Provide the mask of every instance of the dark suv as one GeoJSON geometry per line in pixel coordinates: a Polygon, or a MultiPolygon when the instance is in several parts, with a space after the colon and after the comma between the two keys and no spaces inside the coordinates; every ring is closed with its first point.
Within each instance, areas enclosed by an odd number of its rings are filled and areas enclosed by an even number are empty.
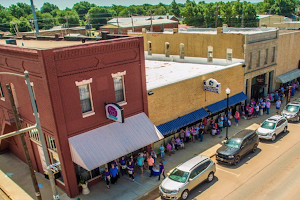
{"type": "Polygon", "coordinates": [[[216,157],[217,161],[237,165],[240,161],[240,159],[248,153],[251,152],[256,152],[258,144],[259,144],[259,138],[256,132],[252,130],[243,130],[238,133],[223,143],[222,147],[219,148],[216,153],[216,157]]]}

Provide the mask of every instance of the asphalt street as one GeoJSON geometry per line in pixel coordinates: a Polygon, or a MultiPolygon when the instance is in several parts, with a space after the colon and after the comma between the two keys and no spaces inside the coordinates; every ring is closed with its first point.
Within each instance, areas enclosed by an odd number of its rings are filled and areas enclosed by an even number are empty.
{"type": "MultiPolygon", "coordinates": [[[[289,128],[287,133],[283,133],[278,136],[275,142],[262,140],[259,145],[259,149],[254,153],[249,154],[243,158],[238,166],[233,166],[222,164],[217,164],[217,170],[215,179],[210,183],[202,183],[193,190],[192,190],[188,199],[205,199],[218,200],[220,199],[229,200],[295,200],[300,199],[300,195],[298,194],[300,182],[300,177],[299,173],[300,169],[300,123],[289,123],[289,128]]],[[[157,188],[142,199],[160,199],[157,188]]],[[[211,159],[215,161],[215,157],[211,159]]]]}

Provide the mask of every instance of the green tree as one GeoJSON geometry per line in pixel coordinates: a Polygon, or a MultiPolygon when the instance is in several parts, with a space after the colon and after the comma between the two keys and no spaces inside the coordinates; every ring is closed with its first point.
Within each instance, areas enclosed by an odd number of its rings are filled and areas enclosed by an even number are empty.
{"type": "Polygon", "coordinates": [[[69,10],[58,11],[57,13],[57,17],[59,24],[63,24],[67,25],[67,21],[68,22],[68,26],[71,27],[79,26],[80,24],[80,20],[78,15],[76,11],[74,10],[73,10],[67,9],[69,10]]]}
{"type": "Polygon", "coordinates": [[[89,17],[90,24],[92,24],[93,28],[99,29],[100,26],[103,25],[107,24],[107,20],[113,16],[111,15],[113,14],[109,13],[108,9],[107,9],[103,7],[94,7],[89,10],[87,16],[86,15],[87,20],[89,17]]]}
{"type": "Polygon", "coordinates": [[[184,18],[183,22],[188,25],[193,26],[199,27],[203,26],[204,22],[203,4],[196,4],[195,1],[186,0],[185,6],[182,12],[182,15],[184,18]]]}
{"type": "Polygon", "coordinates": [[[5,31],[10,31],[10,23],[13,18],[13,17],[10,12],[6,8],[2,6],[0,9],[0,30],[5,31]]]}
{"type": "Polygon", "coordinates": [[[92,4],[86,1],[81,1],[78,3],[74,4],[73,9],[76,10],[76,11],[78,14],[80,18],[81,19],[85,18],[84,17],[92,7],[96,7],[96,5],[94,4],[92,4]]]}
{"type": "Polygon", "coordinates": [[[170,10],[171,14],[175,15],[176,17],[180,17],[180,10],[179,5],[175,2],[177,1],[173,0],[170,6],[170,10]]]}
{"type": "Polygon", "coordinates": [[[296,4],[297,2],[294,0],[275,0],[274,6],[273,4],[271,8],[271,13],[279,15],[283,15],[284,16],[289,17],[295,12],[296,4]]]}
{"type": "MultiPolygon", "coordinates": [[[[215,27],[216,15],[216,8],[217,4],[211,3],[207,4],[205,4],[204,9],[204,16],[205,26],[208,27],[215,27]]],[[[202,5],[204,5],[203,3],[202,5]]]]}
{"type": "Polygon", "coordinates": [[[21,17],[18,19],[14,18],[11,20],[10,27],[10,32],[14,34],[15,36],[17,33],[16,26],[16,24],[19,32],[26,32],[31,30],[30,24],[26,18],[25,17],[21,17]]]}
{"type": "Polygon", "coordinates": [[[19,3],[11,5],[8,9],[12,16],[13,16],[18,19],[21,17],[25,17],[29,16],[32,12],[31,6],[25,3],[20,3],[19,1],[19,3]]]}
{"type": "MultiPolygon", "coordinates": [[[[41,13],[40,11],[36,11],[37,20],[39,28],[40,29],[45,29],[43,30],[49,29],[56,25],[58,25],[58,24],[55,18],[53,18],[53,16],[49,13],[41,13]]],[[[28,18],[27,17],[28,21],[32,21],[33,20],[33,16],[32,13],[28,18]]]]}
{"type": "Polygon", "coordinates": [[[48,2],[45,2],[41,8],[41,13],[50,13],[55,10],[59,9],[58,6],[55,5],[48,2]]]}
{"type": "Polygon", "coordinates": [[[256,9],[254,5],[252,3],[246,2],[245,1],[243,8],[244,22],[244,26],[247,27],[257,27],[258,25],[258,21],[256,13],[256,9]]]}

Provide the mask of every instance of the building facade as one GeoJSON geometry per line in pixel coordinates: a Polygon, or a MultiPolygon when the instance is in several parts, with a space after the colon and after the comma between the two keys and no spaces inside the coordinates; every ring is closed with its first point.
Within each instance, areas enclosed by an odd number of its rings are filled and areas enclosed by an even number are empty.
{"type": "MultiPolygon", "coordinates": [[[[148,112],[143,44],[143,37],[132,37],[79,44],[79,42],[72,42],[62,45],[57,41],[57,47],[49,48],[47,41],[36,43],[34,48],[24,48],[30,45],[30,41],[17,41],[20,46],[4,45],[0,45],[0,65],[1,71],[12,72],[22,74],[25,69],[29,72],[36,99],[40,119],[47,143],[51,162],[56,164],[59,160],[62,165],[58,166],[60,176],[56,180],[57,185],[64,189],[70,198],[78,195],[80,190],[78,186],[79,180],[84,178],[91,184],[102,180],[102,173],[106,164],[113,160],[148,146],[163,138],[147,116],[148,112]],[[21,42],[25,47],[21,47],[21,42]]],[[[10,106],[4,84],[11,84],[13,96],[24,127],[35,123],[26,84],[22,78],[0,75],[1,85],[1,114],[2,130],[1,135],[15,130],[15,125],[12,119],[10,106]]],[[[41,149],[39,136],[36,131],[31,131],[26,137],[35,170],[44,173],[46,166],[41,149]]],[[[18,137],[12,137],[1,142],[1,151],[9,150],[24,161],[24,157],[18,137]]]]}
{"type": "Polygon", "coordinates": [[[232,28],[225,25],[216,29],[194,28],[183,30],[174,29],[172,33],[165,34],[161,33],[143,33],[145,49],[148,53],[150,48],[151,54],[164,54],[166,50],[166,43],[168,46],[170,55],[180,55],[180,45],[184,45],[184,52],[185,56],[196,57],[206,57],[208,61],[212,61],[216,58],[225,59],[229,61],[233,58],[241,59],[245,60],[244,77],[244,93],[246,93],[249,99],[254,98],[256,99],[265,96],[270,92],[274,91],[275,78],[274,80],[277,58],[279,32],[274,28],[232,28]]]}
{"type": "Polygon", "coordinates": [[[295,79],[300,77],[300,52],[297,50],[300,44],[300,31],[294,30],[295,31],[289,30],[280,30],[279,32],[278,49],[278,57],[276,73],[276,88],[279,88],[281,85],[289,83],[290,81],[294,81],[295,79]]]}

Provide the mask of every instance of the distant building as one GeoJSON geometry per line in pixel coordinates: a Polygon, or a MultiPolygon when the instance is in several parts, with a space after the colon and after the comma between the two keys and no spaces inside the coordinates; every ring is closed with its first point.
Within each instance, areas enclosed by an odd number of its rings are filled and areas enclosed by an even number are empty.
{"type": "MultiPolygon", "coordinates": [[[[56,34],[60,36],[58,37],[62,37],[67,36],[71,34],[75,34],[79,35],[86,36],[86,28],[83,26],[75,27],[65,28],[61,26],[56,26],[52,28],[47,30],[39,30],[40,37],[41,36],[55,36],[56,34]]],[[[19,32],[20,35],[23,36],[21,35],[31,36],[35,36],[36,34],[36,32],[35,31],[32,31],[28,32],[19,32]]]]}
{"type": "Polygon", "coordinates": [[[127,17],[123,17],[113,18],[108,21],[107,20],[107,24],[116,23],[128,23],[134,21],[132,22],[143,21],[151,20],[152,17],[152,20],[167,19],[169,19],[175,21],[179,21],[179,20],[176,16],[172,15],[159,15],[157,16],[137,16],[127,17]]]}
{"type": "Polygon", "coordinates": [[[280,28],[274,24],[282,23],[290,22],[293,20],[284,16],[276,15],[258,15],[258,26],[260,27],[264,26],[271,27],[276,27],[280,28]]]}
{"type": "Polygon", "coordinates": [[[178,28],[178,21],[176,21],[168,19],[159,19],[155,20],[142,20],[136,21],[130,22],[132,21],[127,22],[111,23],[108,24],[100,27],[100,31],[107,31],[111,34],[120,34],[127,35],[128,31],[136,32],[140,32],[141,33],[143,28],[144,28],[149,31],[156,32],[163,32],[165,28],[166,29],[169,29],[178,28]]]}

